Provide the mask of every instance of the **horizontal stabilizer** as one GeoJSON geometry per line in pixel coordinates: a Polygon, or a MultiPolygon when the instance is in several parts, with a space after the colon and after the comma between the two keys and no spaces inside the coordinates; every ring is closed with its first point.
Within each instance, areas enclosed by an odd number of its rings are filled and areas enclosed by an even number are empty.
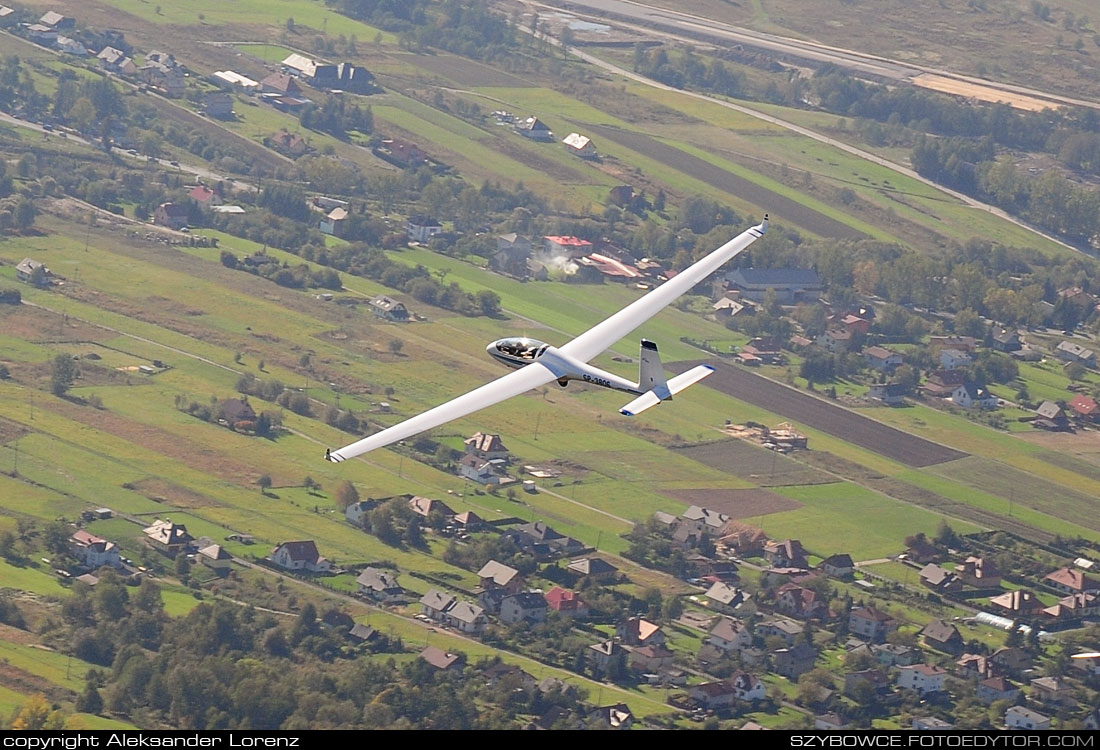
{"type": "MultiPolygon", "coordinates": [[[[700,365],[667,381],[668,391],[673,395],[696,383],[714,372],[714,368],[708,365],[700,365]]],[[[652,390],[640,396],[622,408],[620,412],[627,416],[634,416],[662,401],[652,390]]]]}

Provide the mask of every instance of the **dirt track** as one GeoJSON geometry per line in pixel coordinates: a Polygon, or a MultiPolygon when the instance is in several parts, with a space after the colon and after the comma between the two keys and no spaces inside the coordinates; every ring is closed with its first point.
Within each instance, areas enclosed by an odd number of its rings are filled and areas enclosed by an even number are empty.
{"type": "Polygon", "coordinates": [[[813,233],[824,237],[842,239],[866,239],[867,235],[800,203],[681,150],[665,144],[650,136],[607,126],[585,125],[586,130],[604,139],[616,142],[665,164],[723,191],[752,203],[775,218],[795,224],[813,233]]]}
{"type": "Polygon", "coordinates": [[[702,383],[721,392],[832,435],[912,467],[918,468],[962,458],[967,454],[906,433],[843,408],[823,399],[815,397],[755,374],[743,368],[711,360],[678,364],[672,367],[679,373],[701,363],[717,366],[716,372],[702,383]]]}

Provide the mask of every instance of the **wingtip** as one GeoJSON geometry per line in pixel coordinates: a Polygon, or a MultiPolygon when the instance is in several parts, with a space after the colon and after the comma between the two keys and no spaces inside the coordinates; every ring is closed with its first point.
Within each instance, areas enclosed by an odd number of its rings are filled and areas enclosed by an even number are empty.
{"type": "Polygon", "coordinates": [[[341,462],[345,459],[337,453],[333,453],[330,449],[326,449],[325,455],[325,459],[330,462],[337,463],[341,462]]]}
{"type": "Polygon", "coordinates": [[[762,223],[759,225],[759,229],[761,234],[766,233],[769,223],[769,215],[765,212],[762,223]]]}
{"type": "Polygon", "coordinates": [[[635,413],[627,410],[625,409],[621,409],[620,412],[623,415],[630,417],[635,416],[635,413]]]}

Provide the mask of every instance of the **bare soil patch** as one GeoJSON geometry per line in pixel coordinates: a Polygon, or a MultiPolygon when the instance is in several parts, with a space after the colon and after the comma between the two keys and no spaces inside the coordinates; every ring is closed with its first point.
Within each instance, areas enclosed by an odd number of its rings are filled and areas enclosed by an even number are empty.
{"type": "Polygon", "coordinates": [[[731,439],[677,449],[682,454],[708,466],[755,482],[763,486],[776,486],[822,484],[837,482],[837,478],[802,462],[810,452],[797,452],[798,459],[771,451],[739,439],[731,439]]]}
{"type": "Polygon", "coordinates": [[[22,425],[4,419],[0,419],[0,444],[4,444],[21,438],[31,432],[22,425]]]}
{"type": "Polygon", "coordinates": [[[71,692],[59,687],[44,679],[12,665],[4,661],[0,661],[0,684],[16,692],[28,695],[38,693],[42,693],[52,700],[57,701],[70,700],[72,696],[71,692]]]}
{"type": "Polygon", "coordinates": [[[990,103],[1005,102],[1017,109],[1031,111],[1040,111],[1046,109],[1055,109],[1056,105],[1048,101],[961,80],[930,74],[921,74],[910,80],[913,84],[936,91],[990,103]]]}
{"type": "Polygon", "coordinates": [[[151,500],[183,509],[190,509],[215,506],[219,505],[218,502],[204,495],[174,484],[163,479],[150,477],[133,484],[134,488],[151,500]]]}
{"type": "Polygon", "coordinates": [[[701,506],[724,513],[735,519],[752,517],[800,509],[804,505],[797,501],[763,489],[696,489],[694,490],[666,490],[664,494],[691,504],[701,506]]]}
{"type": "Polygon", "coordinates": [[[35,343],[48,342],[96,342],[111,339],[115,335],[98,327],[87,324],[41,308],[25,304],[21,305],[0,305],[0,326],[6,335],[35,343]]]}
{"type": "Polygon", "coordinates": [[[528,88],[537,85],[518,76],[496,69],[475,61],[450,55],[399,54],[392,54],[392,57],[408,65],[423,69],[467,87],[491,87],[528,88]]]}
{"type": "MultiPolygon", "coordinates": [[[[739,367],[712,360],[706,360],[717,370],[703,384],[740,400],[745,401],[892,459],[911,467],[919,468],[965,457],[964,453],[904,432],[831,403],[755,374],[739,367]]],[[[678,373],[704,361],[676,363],[673,367],[678,373]]]]}
{"type": "Polygon", "coordinates": [[[588,130],[608,140],[619,143],[708,184],[717,189],[737,196],[766,210],[773,216],[798,225],[818,235],[833,238],[866,238],[865,234],[792,199],[770,190],[693,155],[671,146],[647,135],[604,125],[585,124],[588,130]]]}
{"type": "Polygon", "coordinates": [[[0,624],[0,640],[23,645],[30,645],[37,642],[36,634],[4,624],[0,624]]]}

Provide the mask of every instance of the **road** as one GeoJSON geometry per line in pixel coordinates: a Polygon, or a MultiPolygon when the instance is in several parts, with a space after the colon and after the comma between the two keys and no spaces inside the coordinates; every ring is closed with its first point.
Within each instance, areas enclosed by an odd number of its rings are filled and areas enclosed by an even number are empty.
{"type": "Polygon", "coordinates": [[[897,81],[909,81],[921,75],[930,74],[1005,92],[1020,94],[1050,102],[1054,106],[1072,105],[1100,109],[1100,103],[1050,93],[1012,84],[986,80],[949,71],[796,38],[766,33],[679,11],[656,7],[632,0],[543,0],[534,4],[548,10],[558,10],[581,14],[588,12],[601,19],[618,18],[645,28],[656,28],[694,38],[704,37],[765,50],[778,55],[818,63],[831,63],[862,75],[897,81]]]}

